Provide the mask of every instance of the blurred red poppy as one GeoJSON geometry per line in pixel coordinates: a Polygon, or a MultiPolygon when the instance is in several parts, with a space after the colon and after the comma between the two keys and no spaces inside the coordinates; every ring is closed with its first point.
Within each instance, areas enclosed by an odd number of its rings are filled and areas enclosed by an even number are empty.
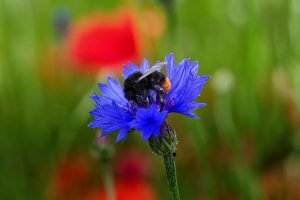
{"type": "Polygon", "coordinates": [[[90,172],[87,160],[82,156],[78,156],[74,157],[72,156],[65,159],[61,162],[58,165],[55,169],[52,178],[50,182],[50,188],[49,194],[51,198],[58,199],[69,199],[78,200],[83,198],[86,194],[90,187],[90,172]]]}
{"type": "MultiPolygon", "coordinates": [[[[130,184],[121,181],[121,182],[116,183],[115,188],[115,190],[116,200],[155,200],[157,199],[156,194],[154,190],[149,184],[142,182],[130,184]]],[[[100,192],[91,193],[87,198],[86,200],[107,200],[107,197],[105,192],[104,191],[100,191],[100,192]]]]}
{"type": "Polygon", "coordinates": [[[120,155],[118,159],[116,159],[117,163],[115,164],[116,168],[116,177],[118,180],[122,180],[124,183],[125,181],[129,184],[136,182],[140,182],[147,181],[151,173],[151,164],[147,154],[139,152],[133,151],[127,151],[120,155]]]}
{"type": "MultiPolygon", "coordinates": [[[[156,193],[154,189],[149,182],[148,178],[151,173],[151,166],[150,161],[146,154],[140,152],[134,151],[126,151],[119,156],[116,160],[115,167],[116,165],[116,175],[115,188],[114,188],[116,200],[156,200],[157,198],[156,193]]],[[[107,200],[107,195],[103,189],[99,191],[92,192],[87,196],[87,200],[107,200]]]]}
{"type": "Polygon", "coordinates": [[[66,40],[66,49],[71,63],[80,69],[89,70],[97,70],[105,68],[111,70],[115,70],[129,61],[136,62],[140,56],[140,44],[139,33],[136,28],[136,22],[134,17],[134,13],[129,10],[122,10],[122,11],[106,14],[96,14],[88,16],[71,25],[66,40]]]}

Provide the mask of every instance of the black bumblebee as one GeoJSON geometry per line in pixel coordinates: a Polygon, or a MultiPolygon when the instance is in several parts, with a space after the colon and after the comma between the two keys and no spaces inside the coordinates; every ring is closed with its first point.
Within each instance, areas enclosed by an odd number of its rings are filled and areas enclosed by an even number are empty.
{"type": "Polygon", "coordinates": [[[171,84],[169,80],[166,76],[166,75],[160,72],[159,70],[166,66],[166,62],[162,62],[155,65],[145,72],[144,73],[138,72],[136,72],[131,75],[125,80],[124,85],[124,90],[125,96],[131,103],[135,103],[139,105],[140,105],[144,104],[149,96],[150,91],[152,90],[154,91],[161,96],[168,92],[171,88],[171,84]]]}

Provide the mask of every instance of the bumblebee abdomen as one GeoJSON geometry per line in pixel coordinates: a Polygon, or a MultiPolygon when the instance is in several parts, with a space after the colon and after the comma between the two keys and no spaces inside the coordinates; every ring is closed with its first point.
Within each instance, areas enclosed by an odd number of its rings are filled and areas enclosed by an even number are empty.
{"type": "Polygon", "coordinates": [[[169,80],[163,73],[156,71],[142,79],[138,80],[143,74],[139,72],[134,73],[127,78],[124,83],[124,89],[125,97],[130,101],[132,101],[138,104],[142,104],[146,101],[151,90],[158,91],[162,91],[158,88],[160,88],[165,92],[169,91],[171,87],[170,81],[169,80]]]}
{"type": "Polygon", "coordinates": [[[142,74],[141,72],[137,72],[135,73],[134,73],[127,78],[124,83],[124,90],[125,96],[129,101],[133,101],[137,103],[146,99],[149,93],[149,88],[148,83],[146,79],[142,79],[142,80],[138,82],[138,78],[142,76],[142,74]]]}

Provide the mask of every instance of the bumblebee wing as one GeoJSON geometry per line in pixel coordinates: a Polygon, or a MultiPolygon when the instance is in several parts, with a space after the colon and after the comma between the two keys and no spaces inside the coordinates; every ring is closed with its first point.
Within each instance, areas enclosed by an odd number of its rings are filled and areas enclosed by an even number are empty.
{"type": "Polygon", "coordinates": [[[160,70],[161,69],[166,66],[166,62],[160,62],[156,64],[152,67],[143,73],[143,75],[136,81],[138,82],[140,81],[151,74],[155,72],[160,70]]]}

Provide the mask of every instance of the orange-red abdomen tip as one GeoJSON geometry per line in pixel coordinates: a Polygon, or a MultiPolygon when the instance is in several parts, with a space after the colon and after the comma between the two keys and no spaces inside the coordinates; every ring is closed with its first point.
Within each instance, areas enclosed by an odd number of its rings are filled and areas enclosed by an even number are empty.
{"type": "Polygon", "coordinates": [[[166,78],[162,86],[165,92],[169,92],[171,88],[171,84],[170,80],[166,77],[166,78]]]}

